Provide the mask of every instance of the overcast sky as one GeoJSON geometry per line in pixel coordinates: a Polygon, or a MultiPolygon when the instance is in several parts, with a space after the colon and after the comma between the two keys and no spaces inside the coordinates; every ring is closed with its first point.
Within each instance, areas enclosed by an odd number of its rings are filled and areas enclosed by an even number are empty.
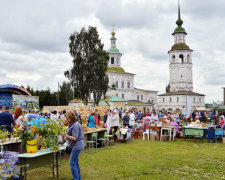
{"type": "MultiPolygon", "coordinates": [[[[173,44],[173,36],[171,35],[176,27],[177,13],[177,0],[93,0],[69,0],[65,1],[61,0],[0,0],[0,84],[10,83],[14,84],[27,86],[28,84],[36,89],[46,89],[48,85],[52,90],[57,90],[57,83],[66,80],[63,72],[72,66],[72,59],[69,54],[69,50],[68,46],[70,34],[76,31],[80,31],[81,27],[96,26],[106,50],[110,47],[110,40],[112,28],[112,24],[115,24],[115,29],[117,40],[117,46],[123,54],[122,59],[122,67],[128,72],[135,73],[135,86],[139,88],[144,88],[158,91],[161,93],[165,92],[165,87],[169,80],[169,62],[168,51],[173,44]]],[[[186,38],[188,44],[193,51],[193,69],[194,91],[205,94],[207,103],[223,99],[221,86],[225,86],[224,78],[225,74],[225,0],[180,0],[181,8],[181,17],[184,22],[183,26],[188,34],[186,38]]]]}

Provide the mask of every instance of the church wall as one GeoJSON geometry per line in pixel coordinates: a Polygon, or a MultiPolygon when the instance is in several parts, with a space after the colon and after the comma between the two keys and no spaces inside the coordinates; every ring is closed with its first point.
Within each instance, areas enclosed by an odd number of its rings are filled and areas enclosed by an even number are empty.
{"type": "Polygon", "coordinates": [[[118,83],[118,87],[115,88],[119,89],[134,89],[134,83],[133,85],[134,80],[134,76],[133,74],[117,73],[111,72],[107,72],[109,79],[109,86],[111,87],[114,82],[115,86],[117,81],[118,83]],[[124,88],[122,88],[122,80],[124,83],[124,88]],[[128,82],[130,82],[130,88],[128,88],[128,82]]]}
{"type": "MultiPolygon", "coordinates": [[[[175,95],[173,96],[159,96],[159,108],[160,110],[164,108],[164,109],[168,110],[166,109],[173,108],[171,109],[176,110],[178,107],[185,115],[186,111],[186,95],[175,95]]],[[[198,107],[205,107],[205,97],[203,96],[190,96],[191,100],[191,109],[193,110],[197,108],[198,107]]]]}

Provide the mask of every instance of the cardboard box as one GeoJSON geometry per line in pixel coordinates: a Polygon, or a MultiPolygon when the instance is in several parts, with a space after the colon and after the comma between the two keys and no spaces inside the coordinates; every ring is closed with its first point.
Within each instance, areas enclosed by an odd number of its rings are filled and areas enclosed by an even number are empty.
{"type": "Polygon", "coordinates": [[[156,140],[156,136],[152,135],[151,134],[150,139],[151,141],[155,141],[156,140]]]}
{"type": "Polygon", "coordinates": [[[159,122],[164,122],[168,119],[165,118],[159,118],[159,122]]]}
{"type": "Polygon", "coordinates": [[[143,130],[139,130],[139,136],[143,136],[143,130]]]}
{"type": "Polygon", "coordinates": [[[169,127],[169,123],[167,122],[162,122],[162,127],[161,125],[162,129],[164,126],[165,128],[168,127],[169,127]]]}

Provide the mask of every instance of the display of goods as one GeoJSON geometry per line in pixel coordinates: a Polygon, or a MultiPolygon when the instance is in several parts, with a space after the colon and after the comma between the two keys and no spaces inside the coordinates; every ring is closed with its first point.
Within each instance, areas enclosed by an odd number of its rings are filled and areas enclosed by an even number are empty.
{"type": "Polygon", "coordinates": [[[87,124],[87,121],[83,119],[82,120],[82,124],[87,124]]]}
{"type": "Polygon", "coordinates": [[[26,141],[26,145],[27,153],[33,153],[37,152],[37,139],[32,139],[34,140],[26,141]]]}
{"type": "Polygon", "coordinates": [[[82,124],[82,126],[83,132],[87,132],[87,125],[86,124],[82,124]]]}
{"type": "Polygon", "coordinates": [[[87,128],[87,132],[89,132],[96,131],[96,128],[87,128]]]}

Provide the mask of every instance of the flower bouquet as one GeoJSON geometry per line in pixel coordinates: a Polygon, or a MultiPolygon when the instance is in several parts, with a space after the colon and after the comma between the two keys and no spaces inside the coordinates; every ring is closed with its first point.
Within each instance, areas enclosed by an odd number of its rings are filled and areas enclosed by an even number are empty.
{"type": "Polygon", "coordinates": [[[66,131],[66,127],[55,122],[50,120],[47,121],[49,122],[45,124],[40,124],[40,126],[42,127],[38,128],[37,133],[38,134],[40,139],[39,144],[41,147],[41,149],[48,148],[49,148],[57,152],[58,148],[58,139],[61,132],[65,132],[66,131]]]}
{"type": "Polygon", "coordinates": [[[33,153],[37,151],[37,140],[35,136],[35,134],[37,130],[36,125],[33,126],[35,127],[29,127],[31,128],[24,126],[23,126],[19,137],[22,141],[25,146],[26,143],[27,152],[29,153],[33,153]]]}

